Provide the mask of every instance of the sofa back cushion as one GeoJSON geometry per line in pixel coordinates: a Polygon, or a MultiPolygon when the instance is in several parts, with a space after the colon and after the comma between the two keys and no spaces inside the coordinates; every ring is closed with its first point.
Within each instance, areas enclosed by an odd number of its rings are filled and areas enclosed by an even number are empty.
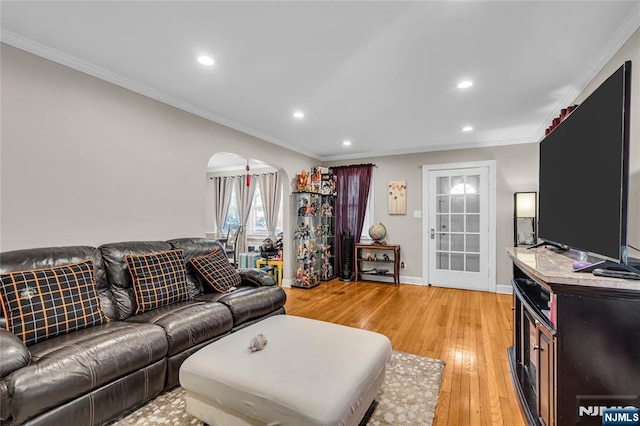
{"type": "Polygon", "coordinates": [[[7,329],[20,338],[27,345],[35,344],[48,338],[104,323],[109,321],[102,312],[98,295],[95,286],[92,260],[79,263],[26,271],[15,271],[0,275],[0,297],[3,313],[7,321],[7,329]]]}
{"type": "Polygon", "coordinates": [[[202,279],[189,260],[195,257],[200,257],[208,254],[219,248],[224,251],[224,247],[218,239],[196,237],[186,238],[173,239],[168,241],[174,249],[179,249],[183,251],[187,272],[187,278],[190,288],[190,292],[194,290],[194,293],[190,293],[193,297],[202,293],[210,293],[214,292],[213,288],[202,279]]]}
{"type": "Polygon", "coordinates": [[[198,274],[201,279],[217,292],[225,293],[239,286],[241,282],[241,278],[237,271],[230,263],[224,250],[217,247],[214,251],[206,255],[197,257],[191,257],[190,262],[198,274]]]}
{"type": "MultiPolygon", "coordinates": [[[[93,272],[96,290],[99,297],[102,311],[109,319],[118,319],[119,315],[116,306],[115,300],[108,283],[101,253],[97,248],[88,246],[69,246],[65,247],[55,247],[26,249],[0,253],[0,274],[10,273],[8,272],[48,268],[70,264],[80,263],[89,260],[93,262],[93,272]]],[[[5,318],[0,318],[0,327],[5,328],[5,318]]]]}
{"type": "Polygon", "coordinates": [[[108,284],[114,297],[119,319],[123,320],[135,314],[137,308],[132,278],[126,260],[126,255],[141,255],[164,252],[172,249],[171,245],[167,242],[159,241],[140,241],[138,242],[124,242],[104,244],[98,248],[102,254],[108,280],[108,284]]]}
{"type": "Polygon", "coordinates": [[[165,252],[140,255],[127,255],[126,259],[131,276],[137,305],[136,314],[146,312],[164,306],[189,299],[189,293],[187,285],[186,272],[184,261],[181,250],[171,250],[165,252]]]}

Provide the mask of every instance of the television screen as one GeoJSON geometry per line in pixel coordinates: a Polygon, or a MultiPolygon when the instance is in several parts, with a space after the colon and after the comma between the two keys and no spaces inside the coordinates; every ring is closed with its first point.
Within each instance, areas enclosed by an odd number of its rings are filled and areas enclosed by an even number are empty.
{"type": "Polygon", "coordinates": [[[627,62],[612,75],[540,142],[539,197],[539,235],[542,240],[556,243],[592,253],[618,262],[626,263],[627,203],[629,140],[629,92],[631,62],[627,62]]]}

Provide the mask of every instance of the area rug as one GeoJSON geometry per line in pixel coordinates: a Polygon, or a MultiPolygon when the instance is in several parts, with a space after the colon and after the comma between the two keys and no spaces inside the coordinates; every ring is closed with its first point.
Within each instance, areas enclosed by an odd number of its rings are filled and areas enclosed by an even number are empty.
{"type": "MultiPolygon", "coordinates": [[[[423,357],[401,352],[393,351],[390,359],[387,365],[385,381],[376,397],[377,405],[371,416],[366,424],[371,426],[388,425],[432,425],[435,414],[442,374],[445,365],[444,361],[423,357]]],[[[184,388],[178,387],[157,397],[145,405],[115,423],[114,426],[144,425],[149,426],[161,425],[182,426],[199,426],[203,423],[185,412],[184,388]]]]}

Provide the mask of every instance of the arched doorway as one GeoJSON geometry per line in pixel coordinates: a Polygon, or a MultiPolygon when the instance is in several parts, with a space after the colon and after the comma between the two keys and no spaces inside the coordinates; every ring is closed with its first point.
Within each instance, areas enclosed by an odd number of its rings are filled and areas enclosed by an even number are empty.
{"type": "Polygon", "coordinates": [[[235,153],[221,152],[212,155],[208,161],[207,172],[207,190],[205,208],[207,236],[217,238],[225,237],[229,229],[235,226],[240,227],[240,241],[238,245],[238,253],[257,251],[267,237],[274,241],[282,237],[289,217],[285,214],[284,191],[286,175],[277,167],[256,159],[245,157],[235,153]],[[249,165],[250,185],[246,185],[247,165],[249,165]]]}

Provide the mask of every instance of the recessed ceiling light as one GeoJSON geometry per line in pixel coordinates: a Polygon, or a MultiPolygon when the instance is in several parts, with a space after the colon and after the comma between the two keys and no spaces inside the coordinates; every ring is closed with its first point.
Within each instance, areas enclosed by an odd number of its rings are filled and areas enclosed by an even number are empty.
{"type": "Polygon", "coordinates": [[[471,87],[473,84],[473,82],[468,80],[466,80],[461,82],[456,86],[461,89],[462,89],[471,87]]]}
{"type": "Polygon", "coordinates": [[[466,126],[462,128],[462,131],[465,132],[469,132],[473,130],[473,127],[471,126],[466,126]]]}
{"type": "Polygon", "coordinates": [[[214,60],[210,57],[206,56],[199,56],[197,59],[197,60],[200,64],[209,66],[214,64],[214,60]]]}
{"type": "Polygon", "coordinates": [[[293,117],[296,118],[301,119],[299,118],[304,118],[305,114],[304,113],[300,111],[297,111],[293,113],[293,117]]]}
{"type": "Polygon", "coordinates": [[[343,141],[342,145],[345,146],[349,146],[351,145],[351,141],[347,140],[343,141]]]}

